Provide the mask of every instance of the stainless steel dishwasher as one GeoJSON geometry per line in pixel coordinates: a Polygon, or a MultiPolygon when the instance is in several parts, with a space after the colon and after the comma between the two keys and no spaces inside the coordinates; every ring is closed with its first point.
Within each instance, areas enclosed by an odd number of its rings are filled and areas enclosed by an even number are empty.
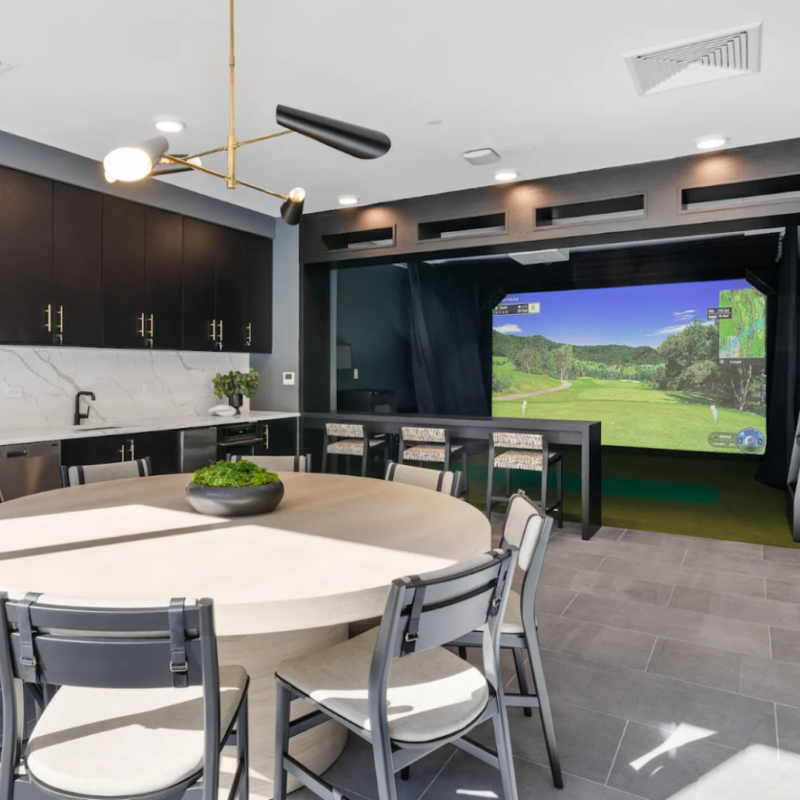
{"type": "Polygon", "coordinates": [[[0,446],[0,492],[5,501],[40,492],[60,488],[61,441],[47,441],[16,445],[0,446]]]}

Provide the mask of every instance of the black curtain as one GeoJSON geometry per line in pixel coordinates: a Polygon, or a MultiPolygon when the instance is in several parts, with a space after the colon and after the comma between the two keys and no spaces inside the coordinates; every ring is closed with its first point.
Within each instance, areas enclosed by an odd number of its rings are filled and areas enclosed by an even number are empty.
{"type": "Polygon", "coordinates": [[[473,416],[489,416],[491,412],[489,389],[485,383],[485,333],[482,329],[486,318],[481,312],[481,298],[476,284],[429,265],[410,263],[408,269],[411,292],[411,336],[412,366],[419,413],[473,416]]]}
{"type": "Polygon", "coordinates": [[[764,484],[785,489],[800,404],[798,381],[800,374],[800,351],[798,338],[800,334],[800,282],[798,278],[798,227],[787,227],[779,268],[779,289],[777,295],[768,298],[767,342],[768,346],[767,371],[767,448],[755,477],[764,484]]]}

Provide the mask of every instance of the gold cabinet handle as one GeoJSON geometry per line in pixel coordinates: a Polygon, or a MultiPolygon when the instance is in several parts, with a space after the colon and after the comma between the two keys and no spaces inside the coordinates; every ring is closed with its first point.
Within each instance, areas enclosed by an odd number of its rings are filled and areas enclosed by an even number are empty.
{"type": "Polygon", "coordinates": [[[130,453],[130,460],[133,461],[135,460],[135,443],[133,439],[131,439],[129,443],[130,453]]]}
{"type": "Polygon", "coordinates": [[[125,454],[126,448],[124,442],[123,444],[119,451],[121,455],[121,461],[125,461],[125,454]]]}
{"type": "Polygon", "coordinates": [[[219,342],[222,343],[223,341],[223,322],[221,319],[219,322],[219,342]]]}
{"type": "Polygon", "coordinates": [[[59,333],[62,334],[64,333],[64,310],[62,304],[59,308],[59,321],[58,325],[59,333]]]}
{"type": "Polygon", "coordinates": [[[212,320],[211,325],[211,340],[212,342],[216,341],[216,320],[212,320]]]}
{"type": "Polygon", "coordinates": [[[246,343],[247,347],[252,346],[252,323],[248,323],[247,328],[247,336],[246,343]]]}
{"type": "Polygon", "coordinates": [[[52,304],[48,304],[46,307],[46,329],[48,332],[52,332],[52,304]]]}
{"type": "Polygon", "coordinates": [[[152,340],[154,337],[154,314],[149,315],[149,335],[152,340]]]}
{"type": "Polygon", "coordinates": [[[140,325],[139,330],[139,335],[144,338],[145,336],[145,315],[143,312],[140,316],[139,321],[140,325]]]}
{"type": "Polygon", "coordinates": [[[264,434],[264,440],[265,448],[268,449],[269,447],[269,430],[268,425],[265,425],[264,434]]]}

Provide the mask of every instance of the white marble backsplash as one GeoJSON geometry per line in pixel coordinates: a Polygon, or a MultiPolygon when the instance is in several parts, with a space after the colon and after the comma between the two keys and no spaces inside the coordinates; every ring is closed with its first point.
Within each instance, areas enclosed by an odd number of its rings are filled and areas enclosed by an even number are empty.
{"type": "MultiPolygon", "coordinates": [[[[128,420],[204,414],[209,407],[224,402],[214,396],[211,380],[219,372],[249,369],[249,354],[74,348],[0,346],[0,429],[72,425],[75,395],[79,391],[93,391],[97,399],[93,402],[90,421],[128,420]],[[18,392],[22,397],[9,397],[18,392]]],[[[245,408],[249,408],[249,401],[245,400],[245,408]]]]}

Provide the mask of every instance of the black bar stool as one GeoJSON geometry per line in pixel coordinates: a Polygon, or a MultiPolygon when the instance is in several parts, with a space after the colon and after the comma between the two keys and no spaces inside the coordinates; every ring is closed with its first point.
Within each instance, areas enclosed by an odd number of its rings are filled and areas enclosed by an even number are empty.
{"type": "Polygon", "coordinates": [[[559,528],[563,527],[563,461],[561,455],[550,450],[546,437],[542,434],[529,434],[506,432],[493,432],[489,438],[489,458],[488,462],[486,511],[487,517],[491,517],[492,505],[494,501],[508,501],[511,495],[512,470],[542,472],[541,490],[541,504],[546,514],[556,511],[559,528]],[[505,495],[493,495],[494,472],[495,468],[506,469],[505,495]],[[548,480],[549,468],[556,468],[556,503],[552,506],[547,506],[548,480]]]}
{"type": "Polygon", "coordinates": [[[388,447],[386,439],[373,437],[364,425],[358,424],[332,423],[326,423],[323,448],[322,473],[327,472],[328,455],[337,457],[337,468],[339,455],[358,457],[362,459],[362,477],[366,477],[372,456],[382,453],[388,462],[388,447]]]}

